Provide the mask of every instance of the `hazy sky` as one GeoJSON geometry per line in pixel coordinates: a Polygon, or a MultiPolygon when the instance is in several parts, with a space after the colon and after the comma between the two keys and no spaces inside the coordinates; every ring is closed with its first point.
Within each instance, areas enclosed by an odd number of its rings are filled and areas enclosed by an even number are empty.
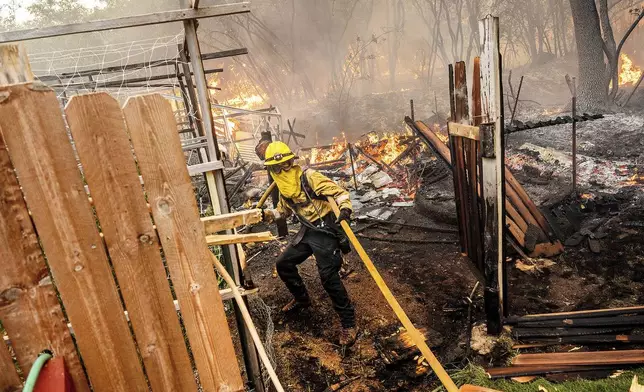
{"type": "MultiPolygon", "coordinates": [[[[9,7],[12,3],[21,5],[20,6],[16,13],[17,21],[22,22],[31,19],[31,16],[26,8],[36,0],[19,0],[15,1],[9,0],[0,0],[0,15],[6,16],[8,13],[7,7],[9,7]]],[[[100,4],[100,0],[77,0],[82,4],[89,8],[94,7],[100,4]]]]}

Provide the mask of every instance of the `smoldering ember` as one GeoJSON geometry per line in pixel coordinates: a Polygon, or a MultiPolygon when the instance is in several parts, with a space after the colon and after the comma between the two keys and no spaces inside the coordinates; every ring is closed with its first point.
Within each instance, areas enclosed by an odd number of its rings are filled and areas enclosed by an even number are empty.
{"type": "Polygon", "coordinates": [[[0,333],[0,391],[75,392],[186,391],[327,392],[644,391],[644,0],[28,0],[0,0],[0,333]]]}

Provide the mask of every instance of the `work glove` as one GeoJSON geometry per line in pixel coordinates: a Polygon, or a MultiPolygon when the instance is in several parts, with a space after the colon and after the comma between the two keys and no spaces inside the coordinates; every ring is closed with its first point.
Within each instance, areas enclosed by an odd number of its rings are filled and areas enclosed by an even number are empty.
{"type": "Polygon", "coordinates": [[[344,208],[340,210],[340,213],[336,221],[337,224],[340,224],[341,221],[345,221],[349,222],[352,212],[351,210],[347,208],[344,208]]]}
{"type": "Polygon", "coordinates": [[[270,223],[274,221],[275,217],[274,211],[271,209],[262,208],[261,210],[262,214],[262,221],[268,223],[270,223]]]}

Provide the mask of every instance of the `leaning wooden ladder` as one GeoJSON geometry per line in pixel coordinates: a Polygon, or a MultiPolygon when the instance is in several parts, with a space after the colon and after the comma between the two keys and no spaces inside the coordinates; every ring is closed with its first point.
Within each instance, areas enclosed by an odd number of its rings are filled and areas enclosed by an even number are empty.
{"type": "MultiPolygon", "coordinates": [[[[104,93],[73,97],[65,109],[66,124],[55,93],[44,85],[32,81],[26,57],[14,56],[13,64],[2,63],[1,83],[15,83],[0,87],[0,243],[0,320],[13,349],[14,359],[4,347],[0,347],[0,390],[17,390],[22,387],[18,369],[26,375],[41,350],[47,349],[64,358],[76,391],[106,391],[190,391],[201,386],[204,391],[243,391],[244,387],[226,317],[206,235],[208,229],[233,224],[215,218],[201,222],[170,105],[158,94],[130,98],[122,109],[115,99],[104,93]]],[[[242,219],[254,220],[259,213],[254,210],[242,219]]],[[[227,244],[239,239],[226,239],[227,244]]]]}

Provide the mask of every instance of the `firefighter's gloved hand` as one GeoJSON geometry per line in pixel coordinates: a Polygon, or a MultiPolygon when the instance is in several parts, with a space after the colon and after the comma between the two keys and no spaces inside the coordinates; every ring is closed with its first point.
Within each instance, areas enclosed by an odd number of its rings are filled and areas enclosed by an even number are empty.
{"type": "Polygon", "coordinates": [[[276,219],[275,215],[275,211],[271,209],[262,208],[261,210],[262,212],[262,221],[267,223],[271,223],[272,222],[276,219]]]}
{"type": "Polygon", "coordinates": [[[336,221],[338,224],[342,221],[346,221],[349,222],[352,212],[351,210],[347,208],[344,208],[340,210],[340,213],[336,221]]]}

